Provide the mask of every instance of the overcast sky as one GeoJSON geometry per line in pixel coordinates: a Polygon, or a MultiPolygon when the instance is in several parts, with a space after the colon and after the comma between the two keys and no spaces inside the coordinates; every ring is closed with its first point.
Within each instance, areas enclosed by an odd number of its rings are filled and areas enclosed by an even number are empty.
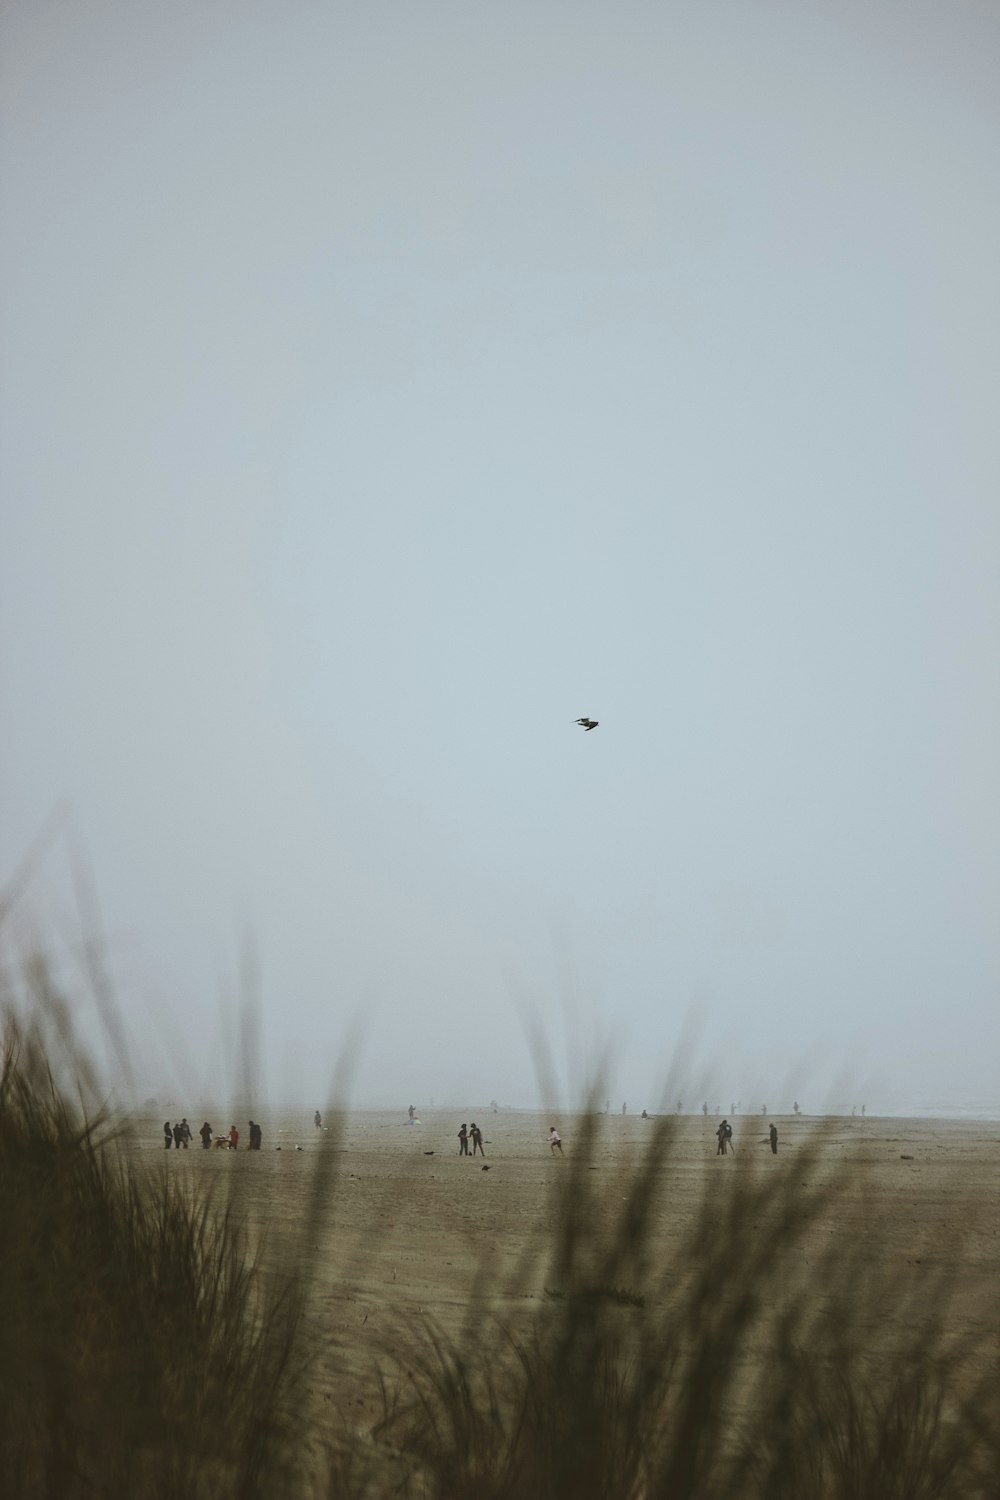
{"type": "Polygon", "coordinates": [[[235,1067],[234,1006],[259,991],[264,1072],[271,1093],[320,1100],[352,1024],[361,1026],[353,1089],[361,1102],[529,1101],[538,1095],[529,1029],[542,1025],[565,1089],[610,1048],[614,1102],[655,1108],[686,1024],[695,1030],[676,1089],[729,1102],[837,1098],[1000,1102],[1000,11],[994,3],[412,3],[228,0],[5,0],[2,15],[0,883],[8,881],[57,803],[72,809],[9,920],[6,963],[42,935],[71,976],[82,916],[68,877],[73,847],[85,849],[99,891],[106,950],[144,1087],[212,1095],[235,1067]]]}

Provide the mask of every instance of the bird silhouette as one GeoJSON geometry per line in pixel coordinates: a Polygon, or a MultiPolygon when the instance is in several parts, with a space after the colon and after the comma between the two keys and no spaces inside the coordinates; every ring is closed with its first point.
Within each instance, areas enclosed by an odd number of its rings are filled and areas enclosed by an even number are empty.
{"type": "Polygon", "coordinates": [[[575,723],[583,727],[587,733],[597,727],[599,722],[590,718],[584,717],[576,720],[575,723]]]}

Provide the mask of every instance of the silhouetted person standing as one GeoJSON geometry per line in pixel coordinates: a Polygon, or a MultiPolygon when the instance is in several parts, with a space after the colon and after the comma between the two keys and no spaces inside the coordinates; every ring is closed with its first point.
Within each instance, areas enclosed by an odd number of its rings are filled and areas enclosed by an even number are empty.
{"type": "Polygon", "coordinates": [[[172,1148],[173,1138],[171,1126],[169,1121],[165,1121],[163,1126],[164,1136],[164,1143],[166,1151],[172,1148]]]}
{"type": "Polygon", "coordinates": [[[322,1129],[322,1119],[320,1111],[317,1109],[314,1114],[314,1125],[317,1130],[322,1129]]]}
{"type": "Polygon", "coordinates": [[[725,1156],[727,1153],[727,1135],[728,1125],[726,1120],[722,1120],[716,1131],[717,1139],[717,1155],[721,1155],[725,1156]]]}
{"type": "Polygon", "coordinates": [[[772,1154],[777,1154],[778,1133],[775,1125],[772,1122],[769,1127],[769,1138],[772,1154]]]}
{"type": "Polygon", "coordinates": [[[473,1122],[471,1126],[470,1133],[472,1141],[472,1151],[473,1157],[476,1153],[477,1149],[481,1155],[485,1156],[481,1129],[473,1122]]]}
{"type": "Polygon", "coordinates": [[[212,1127],[209,1122],[205,1121],[199,1132],[202,1143],[203,1149],[207,1150],[211,1148],[213,1132],[212,1127]]]}
{"type": "Polygon", "coordinates": [[[459,1147],[459,1154],[465,1155],[469,1155],[468,1142],[468,1127],[464,1121],[458,1133],[459,1147]]]}

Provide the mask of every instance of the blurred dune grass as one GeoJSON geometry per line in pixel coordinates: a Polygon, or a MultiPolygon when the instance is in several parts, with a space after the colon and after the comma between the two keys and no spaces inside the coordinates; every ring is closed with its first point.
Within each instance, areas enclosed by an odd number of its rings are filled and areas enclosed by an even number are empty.
{"type": "Polygon", "coordinates": [[[421,1318],[380,1356],[381,1416],[365,1431],[329,1406],[320,1414],[306,1389],[317,1336],[309,1327],[308,1246],[321,1234],[319,1204],[334,1191],[332,1150],[317,1152],[310,1210],[280,1272],[264,1273],[236,1194],[226,1198],[158,1169],[144,1169],[119,1149],[122,1131],[100,1107],[100,1080],[73,1039],[66,1005],[37,957],[25,977],[27,1001],[7,1014],[0,1088],[0,1494],[24,1500],[119,1496],[219,1500],[260,1495],[441,1500],[983,1500],[1000,1492],[1000,1350],[952,1314],[959,1258],[946,1247],[904,1276],[852,1233],[833,1234],[808,1256],[795,1253],[857,1186],[860,1162],[828,1159],[818,1138],[798,1151],[795,1171],[770,1172],[738,1159],[722,1193],[705,1191],[695,1219],[671,1232],[663,1166],[675,1145],[677,1123],[665,1116],[613,1187],[592,1169],[602,1128],[595,1089],[529,1252],[503,1285],[491,1289],[485,1271],[470,1292],[464,1327],[456,1336],[421,1318]]]}
{"type": "MultiPolygon", "coordinates": [[[[631,1175],[609,1188],[590,1174],[602,1124],[595,1091],[566,1173],[559,1176],[547,1242],[539,1245],[546,1294],[516,1326],[505,1315],[487,1329],[475,1309],[457,1340],[426,1324],[421,1356],[403,1378],[384,1377],[382,1434],[411,1460],[411,1478],[400,1492],[415,1496],[546,1497],[582,1500],[772,1500],[905,1500],[996,1495],[1000,1476],[998,1351],[951,1318],[956,1262],[946,1252],[906,1279],[892,1263],[871,1260],[870,1245],[858,1234],[835,1235],[820,1252],[799,1258],[796,1248],[857,1189],[858,1160],[827,1161],[819,1138],[798,1152],[794,1169],[772,1174],[747,1157],[720,1193],[705,1191],[697,1218],[663,1257],[657,1219],[669,1214],[661,1169],[678,1133],[675,1119],[659,1118],[631,1175]]],[[[526,1265],[506,1289],[507,1308],[532,1278],[526,1265]]]]}

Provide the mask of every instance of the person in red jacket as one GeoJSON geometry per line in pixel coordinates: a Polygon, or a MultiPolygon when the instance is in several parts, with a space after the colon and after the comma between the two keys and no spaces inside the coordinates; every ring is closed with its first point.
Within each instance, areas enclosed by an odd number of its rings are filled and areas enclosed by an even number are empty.
{"type": "Polygon", "coordinates": [[[229,1134],[229,1149],[234,1150],[238,1149],[239,1133],[235,1125],[232,1125],[229,1134]]]}

